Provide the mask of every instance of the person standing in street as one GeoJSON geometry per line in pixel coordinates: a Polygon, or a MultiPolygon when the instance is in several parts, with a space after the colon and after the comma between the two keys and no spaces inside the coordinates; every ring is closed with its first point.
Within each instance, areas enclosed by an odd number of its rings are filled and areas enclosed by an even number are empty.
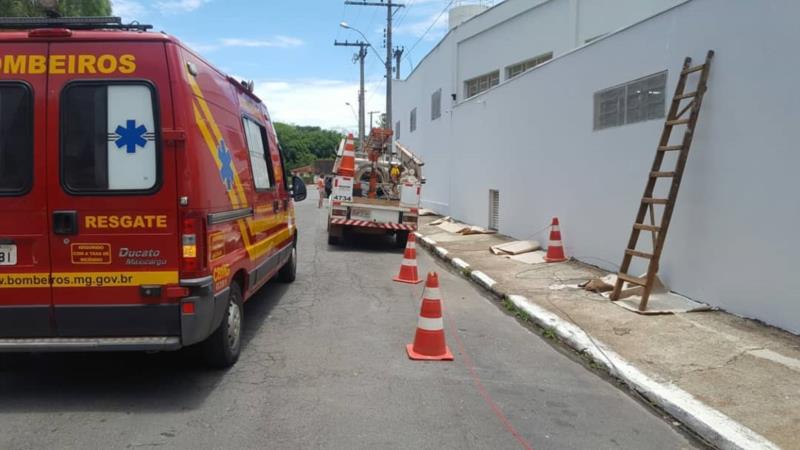
{"type": "Polygon", "coordinates": [[[318,203],[318,209],[322,207],[326,192],[325,191],[324,181],[322,177],[318,177],[316,182],[319,196],[318,203]]]}

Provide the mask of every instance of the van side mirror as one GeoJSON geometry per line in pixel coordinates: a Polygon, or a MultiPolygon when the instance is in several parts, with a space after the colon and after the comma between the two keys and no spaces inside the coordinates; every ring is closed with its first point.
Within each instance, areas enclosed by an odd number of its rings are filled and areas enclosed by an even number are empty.
{"type": "Polygon", "coordinates": [[[293,199],[297,202],[305,200],[307,196],[307,189],[305,184],[302,179],[298,176],[294,175],[292,178],[292,187],[291,192],[293,199]]]}

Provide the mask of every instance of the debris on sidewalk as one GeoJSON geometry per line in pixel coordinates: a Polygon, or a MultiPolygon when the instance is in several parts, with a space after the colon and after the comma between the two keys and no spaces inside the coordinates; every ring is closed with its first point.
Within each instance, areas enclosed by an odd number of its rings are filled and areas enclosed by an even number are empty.
{"type": "Polygon", "coordinates": [[[425,208],[421,208],[420,210],[419,208],[418,216],[433,216],[437,215],[433,210],[425,208]]]}
{"type": "Polygon", "coordinates": [[[430,224],[450,233],[463,235],[484,234],[494,234],[497,232],[495,231],[476,226],[472,226],[458,222],[448,216],[436,220],[430,223],[430,224]]]}
{"type": "Polygon", "coordinates": [[[491,246],[490,251],[496,255],[517,255],[525,253],[532,252],[541,248],[539,241],[513,241],[507,243],[491,246]]]}
{"type": "Polygon", "coordinates": [[[516,261],[531,265],[536,264],[544,263],[546,262],[544,258],[547,254],[543,251],[535,251],[516,255],[507,256],[507,258],[516,261]]]}

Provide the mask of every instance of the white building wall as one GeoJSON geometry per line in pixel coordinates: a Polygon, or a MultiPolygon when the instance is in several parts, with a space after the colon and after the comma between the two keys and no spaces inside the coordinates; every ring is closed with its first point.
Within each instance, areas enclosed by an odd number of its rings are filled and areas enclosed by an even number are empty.
{"type": "MultiPolygon", "coordinates": [[[[446,123],[432,125],[421,119],[417,132],[400,140],[424,159],[428,182],[423,193],[429,206],[446,205],[440,210],[471,223],[487,225],[489,189],[500,189],[500,231],[524,239],[559,216],[568,255],[611,269],[621,260],[663,124],[660,119],[593,132],[593,93],[646,75],[668,70],[668,94],[672,94],[683,58],[689,54],[699,63],[709,48],[717,51],[707,93],[661,264],[661,276],[674,291],[741,315],[755,318],[800,334],[800,296],[790,283],[799,271],[800,240],[796,236],[800,213],[794,170],[799,167],[800,95],[793,87],[800,61],[795,18],[800,16],[800,3],[790,0],[763,2],[719,0],[694,0],[567,54],[453,107],[446,123]]],[[[406,85],[417,83],[413,75],[406,85]]]]}

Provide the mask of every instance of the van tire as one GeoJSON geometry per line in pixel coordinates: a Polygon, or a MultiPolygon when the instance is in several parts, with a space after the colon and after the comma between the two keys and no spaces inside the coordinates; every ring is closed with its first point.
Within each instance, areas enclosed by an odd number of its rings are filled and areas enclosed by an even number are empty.
{"type": "Polygon", "coordinates": [[[297,247],[296,242],[292,245],[291,254],[289,259],[280,270],[278,274],[278,280],[283,283],[290,283],[294,282],[296,278],[297,266],[297,247]]]}
{"type": "Polygon", "coordinates": [[[231,367],[238,361],[241,350],[241,345],[243,318],[243,299],[240,285],[235,282],[231,284],[228,302],[222,322],[215,332],[202,343],[202,351],[204,359],[209,366],[222,369],[231,367]]]}
{"type": "Polygon", "coordinates": [[[340,239],[338,236],[334,236],[330,234],[328,236],[328,245],[334,246],[339,244],[340,243],[340,239]]]}

